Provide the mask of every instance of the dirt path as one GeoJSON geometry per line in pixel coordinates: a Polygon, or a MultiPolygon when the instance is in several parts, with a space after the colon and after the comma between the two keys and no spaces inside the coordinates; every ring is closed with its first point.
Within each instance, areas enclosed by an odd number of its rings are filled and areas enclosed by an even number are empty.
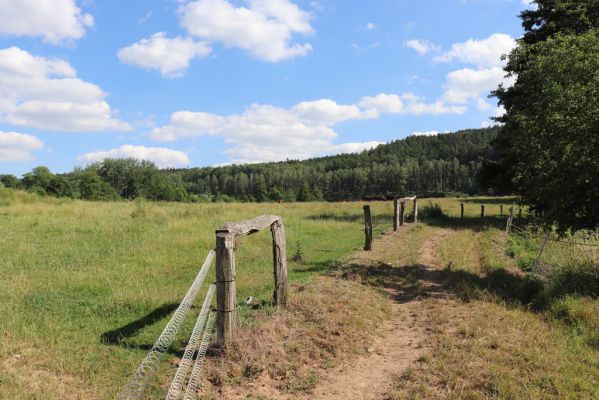
{"type": "Polygon", "coordinates": [[[310,399],[363,399],[367,400],[382,399],[389,392],[395,379],[427,352],[425,341],[427,328],[423,322],[424,309],[428,306],[423,302],[423,298],[445,293],[441,285],[432,276],[439,267],[436,255],[441,242],[452,231],[439,229],[426,240],[419,250],[419,261],[423,278],[420,282],[419,295],[414,298],[413,293],[386,291],[393,295],[395,300],[392,306],[393,315],[380,329],[382,334],[369,349],[370,354],[358,358],[345,365],[330,370],[321,380],[310,399]]]}
{"type": "MultiPolygon", "coordinates": [[[[221,392],[222,398],[233,399],[262,398],[272,400],[305,399],[316,400],[327,399],[338,400],[345,399],[368,400],[383,399],[391,390],[398,377],[409,367],[413,365],[430,350],[426,342],[427,332],[431,329],[425,322],[428,313],[438,297],[445,298],[449,296],[439,281],[437,252],[444,238],[454,231],[438,228],[429,235],[417,251],[418,265],[390,265],[394,271],[400,271],[405,268],[412,268],[417,280],[415,285],[394,284],[381,288],[394,299],[391,305],[391,317],[379,329],[379,335],[368,349],[367,354],[344,362],[319,374],[319,382],[310,394],[285,394],[276,389],[276,383],[267,376],[262,376],[247,386],[221,392]]],[[[377,240],[375,250],[371,252],[359,252],[353,259],[361,265],[376,265],[381,262],[388,262],[400,249],[411,229],[409,226],[405,231],[395,234],[387,234],[377,240]]],[[[394,258],[395,263],[403,261],[394,258]]]]}

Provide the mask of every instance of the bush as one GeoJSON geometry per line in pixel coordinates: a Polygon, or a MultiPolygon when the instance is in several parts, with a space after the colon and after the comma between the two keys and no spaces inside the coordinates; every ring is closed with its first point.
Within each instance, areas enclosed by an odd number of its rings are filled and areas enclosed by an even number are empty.
{"type": "Polygon", "coordinates": [[[440,205],[436,203],[434,204],[430,204],[423,207],[419,212],[419,218],[422,220],[432,220],[446,217],[440,205]]]}

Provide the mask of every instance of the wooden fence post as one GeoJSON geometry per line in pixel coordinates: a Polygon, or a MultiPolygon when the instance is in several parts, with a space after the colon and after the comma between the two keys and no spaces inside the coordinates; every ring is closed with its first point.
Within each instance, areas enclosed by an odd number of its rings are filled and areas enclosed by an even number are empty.
{"type": "Polygon", "coordinates": [[[503,205],[500,205],[500,215],[503,215],[503,205]]]}
{"type": "Polygon", "coordinates": [[[236,310],[235,253],[235,235],[230,233],[220,233],[216,235],[216,274],[217,296],[217,344],[219,348],[224,350],[228,342],[234,334],[237,320],[236,310]]]}
{"type": "Polygon", "coordinates": [[[522,208],[519,208],[518,213],[518,220],[521,221],[522,219],[522,208]]]}
{"type": "Polygon", "coordinates": [[[397,231],[399,226],[399,201],[397,197],[395,197],[393,201],[394,209],[393,223],[393,227],[394,231],[397,231]]]}
{"type": "Polygon", "coordinates": [[[485,214],[485,206],[483,205],[481,205],[481,218],[484,218],[485,214]]]}
{"type": "Polygon", "coordinates": [[[417,223],[418,221],[418,200],[419,199],[415,198],[413,203],[413,207],[414,223],[417,223]]]}
{"type": "Polygon", "coordinates": [[[370,207],[369,205],[364,205],[363,208],[364,212],[365,224],[365,241],[364,250],[369,252],[372,248],[372,221],[370,207]]]}
{"type": "Polygon", "coordinates": [[[400,226],[403,226],[405,221],[405,201],[401,201],[400,206],[400,226]]]}
{"type": "Polygon", "coordinates": [[[512,207],[510,207],[509,212],[509,216],[507,220],[506,228],[505,233],[507,235],[509,235],[510,231],[514,216],[514,208],[512,207]]]}
{"type": "Polygon", "coordinates": [[[461,203],[461,220],[465,219],[464,218],[464,203],[461,203]]]}
{"type": "Polygon", "coordinates": [[[284,227],[281,220],[276,220],[271,226],[272,237],[274,274],[275,286],[273,299],[275,305],[280,306],[280,305],[285,306],[287,303],[287,283],[288,277],[287,270],[286,247],[286,239],[284,227]]]}

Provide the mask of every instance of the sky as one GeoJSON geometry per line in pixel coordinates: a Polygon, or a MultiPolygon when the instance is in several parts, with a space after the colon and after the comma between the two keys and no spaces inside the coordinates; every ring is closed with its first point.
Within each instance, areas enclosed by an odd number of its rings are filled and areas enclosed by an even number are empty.
{"type": "Polygon", "coordinates": [[[108,157],[130,157],[153,161],[160,167],[195,167],[307,158],[331,154],[356,152],[403,137],[489,126],[502,111],[488,94],[499,84],[510,85],[511,79],[505,77],[501,55],[509,52],[523,33],[518,14],[530,5],[528,0],[133,0],[0,0],[0,172],[20,175],[41,164],[56,172],[65,172],[108,157]]]}

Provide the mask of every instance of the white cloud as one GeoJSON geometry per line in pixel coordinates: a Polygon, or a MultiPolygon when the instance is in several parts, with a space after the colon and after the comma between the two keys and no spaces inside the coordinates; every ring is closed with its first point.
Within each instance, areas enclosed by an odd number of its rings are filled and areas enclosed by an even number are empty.
{"type": "Polygon", "coordinates": [[[236,7],[227,0],[195,0],[180,7],[179,11],[182,26],[192,35],[214,42],[219,42],[228,47],[235,47],[243,49],[259,59],[275,62],[308,54],[312,48],[309,43],[293,43],[293,34],[309,35],[315,33],[310,23],[311,15],[301,9],[289,0],[248,0],[249,7],[236,7]]]}
{"type": "Polygon", "coordinates": [[[0,161],[25,161],[34,159],[30,152],[43,148],[43,143],[37,138],[31,135],[14,132],[6,132],[0,131],[0,161]]]}
{"type": "Polygon", "coordinates": [[[365,150],[373,149],[385,142],[371,141],[369,142],[350,142],[337,145],[334,145],[332,153],[336,154],[359,153],[365,150]]]}
{"type": "Polygon", "coordinates": [[[0,35],[35,36],[42,36],[47,42],[58,43],[65,41],[78,39],[84,36],[86,27],[94,26],[94,19],[90,14],[84,13],[77,6],[75,0],[45,0],[27,1],[1,0],[0,5],[0,35]]]}
{"type": "Polygon", "coordinates": [[[467,108],[460,106],[448,106],[441,102],[427,103],[420,97],[408,93],[403,95],[385,94],[363,98],[356,104],[343,105],[329,99],[302,102],[288,109],[267,105],[254,104],[246,109],[243,113],[223,116],[203,112],[181,111],[172,114],[168,125],[155,128],[149,133],[154,140],[168,141],[183,137],[191,137],[205,135],[219,136],[230,146],[226,153],[233,162],[283,161],[288,158],[301,159],[322,155],[342,152],[357,151],[375,146],[378,142],[333,144],[333,140],[339,136],[333,127],[343,121],[372,118],[377,118],[382,114],[425,114],[462,113],[467,108]]]}
{"type": "Polygon", "coordinates": [[[453,44],[450,50],[435,58],[435,61],[442,62],[448,62],[456,60],[466,63],[475,65],[478,68],[489,68],[502,66],[505,62],[500,59],[503,54],[509,54],[516,45],[515,40],[509,35],[500,33],[496,33],[483,40],[470,39],[465,42],[453,44]]]}
{"type": "Polygon", "coordinates": [[[382,93],[375,96],[367,96],[362,98],[358,104],[362,108],[376,113],[377,115],[381,113],[387,113],[398,114],[404,112],[404,104],[400,96],[395,94],[388,94],[382,93]]]}
{"type": "Polygon", "coordinates": [[[416,51],[418,54],[423,55],[427,54],[431,52],[436,52],[440,50],[438,46],[428,41],[416,39],[412,39],[405,42],[404,43],[406,46],[416,51]]]}
{"type": "Polygon", "coordinates": [[[118,57],[121,62],[147,69],[158,69],[162,75],[168,77],[178,77],[182,76],[183,72],[189,65],[191,59],[208,55],[212,50],[208,43],[204,42],[196,42],[190,38],[186,38],[176,37],[171,39],[166,37],[165,32],[160,32],[153,34],[149,39],[143,39],[138,42],[119,50],[118,57]]]}
{"type": "Polygon", "coordinates": [[[486,100],[482,98],[478,98],[476,102],[476,104],[477,110],[481,111],[485,111],[489,110],[493,108],[493,106],[486,101],[486,100]]]}
{"type": "Polygon", "coordinates": [[[358,105],[368,113],[370,117],[377,117],[380,113],[391,114],[404,114],[419,115],[428,114],[432,115],[451,114],[462,114],[467,111],[467,107],[461,106],[446,105],[443,101],[439,101],[432,103],[426,103],[422,97],[409,93],[405,93],[401,95],[382,93],[373,97],[363,97],[358,105]]]}
{"type": "Polygon", "coordinates": [[[505,87],[513,84],[513,78],[505,78],[506,73],[499,67],[493,67],[493,68],[478,70],[467,68],[451,72],[447,77],[443,99],[451,103],[465,103],[471,100],[479,98],[482,95],[487,95],[491,91],[497,88],[500,83],[504,83],[505,87]]]}
{"type": "Polygon", "coordinates": [[[321,124],[327,126],[331,126],[343,121],[355,119],[361,119],[367,117],[356,105],[339,105],[334,101],[327,99],[321,99],[319,100],[302,102],[293,107],[291,112],[297,116],[300,120],[309,124],[321,124]]]}
{"type": "Polygon", "coordinates": [[[376,29],[376,25],[374,23],[370,22],[368,22],[366,26],[367,31],[368,30],[372,30],[376,29]]]}
{"type": "Polygon", "coordinates": [[[151,147],[127,145],[126,145],[106,151],[96,151],[83,154],[77,158],[77,161],[84,164],[101,161],[107,158],[132,158],[140,160],[145,160],[153,162],[160,168],[175,167],[186,165],[190,163],[188,156],[183,152],[161,147],[151,147]]]}
{"type": "Polygon", "coordinates": [[[16,47],[0,49],[0,119],[14,125],[61,131],[91,131],[114,130],[131,130],[128,124],[115,118],[113,111],[105,100],[106,95],[99,86],[77,78],[75,69],[65,61],[34,56],[27,52],[16,47]]]}

